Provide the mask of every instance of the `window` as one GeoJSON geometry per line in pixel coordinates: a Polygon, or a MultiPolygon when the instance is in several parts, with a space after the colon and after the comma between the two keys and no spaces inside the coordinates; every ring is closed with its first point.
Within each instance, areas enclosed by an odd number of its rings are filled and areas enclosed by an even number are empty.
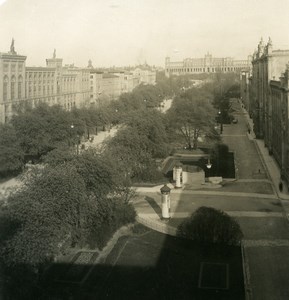
{"type": "Polygon", "coordinates": [[[18,99],[21,99],[22,94],[22,90],[21,92],[22,88],[22,82],[18,82],[18,99]]]}
{"type": "Polygon", "coordinates": [[[15,97],[15,78],[16,77],[12,76],[11,81],[11,99],[13,100],[15,97]]]}
{"type": "Polygon", "coordinates": [[[22,97],[22,80],[23,82],[22,77],[21,75],[19,76],[18,77],[18,99],[21,99],[22,97]]]}
{"type": "Polygon", "coordinates": [[[3,100],[6,101],[7,101],[8,93],[8,77],[6,76],[4,77],[3,86],[3,100]]]}

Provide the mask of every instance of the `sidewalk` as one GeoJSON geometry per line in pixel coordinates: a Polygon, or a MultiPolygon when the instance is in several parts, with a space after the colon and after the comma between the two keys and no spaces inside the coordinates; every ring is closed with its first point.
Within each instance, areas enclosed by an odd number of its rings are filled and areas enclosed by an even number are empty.
{"type": "Polygon", "coordinates": [[[253,122],[250,118],[247,111],[243,108],[243,111],[250,127],[250,133],[251,134],[247,133],[249,139],[254,140],[257,149],[263,162],[265,168],[266,168],[267,172],[271,179],[273,184],[274,184],[275,190],[278,196],[281,200],[289,200],[289,195],[279,190],[280,176],[280,170],[276,162],[273,157],[269,155],[268,150],[264,145],[264,144],[263,140],[259,140],[257,139],[253,130],[253,122]]]}
{"type": "Polygon", "coordinates": [[[114,127],[109,130],[103,131],[99,131],[97,135],[91,135],[92,140],[90,142],[89,140],[83,143],[81,143],[85,145],[85,149],[92,148],[97,148],[101,146],[104,141],[108,138],[113,137],[117,132],[119,128],[118,126],[114,127]]]}

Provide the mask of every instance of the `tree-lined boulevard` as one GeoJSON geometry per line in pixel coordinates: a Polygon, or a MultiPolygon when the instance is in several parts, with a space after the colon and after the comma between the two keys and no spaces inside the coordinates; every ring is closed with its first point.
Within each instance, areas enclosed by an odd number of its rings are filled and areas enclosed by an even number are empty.
{"type": "MultiPolygon", "coordinates": [[[[200,207],[211,207],[224,212],[237,221],[244,235],[243,246],[243,271],[240,250],[232,251],[227,259],[219,253],[202,254],[191,266],[196,277],[200,276],[198,264],[207,259],[214,263],[221,261],[230,265],[236,271],[227,274],[236,283],[223,290],[205,291],[187,278],[167,290],[176,295],[183,289],[183,300],[192,292],[199,300],[206,295],[219,299],[244,299],[244,290],[242,278],[244,270],[246,294],[255,299],[275,299],[272,295],[289,296],[288,290],[282,285],[287,279],[286,271],[289,264],[286,257],[279,263],[289,245],[288,222],[284,216],[283,209],[257,150],[255,142],[248,133],[248,121],[244,110],[238,100],[238,86],[235,77],[217,75],[198,87],[192,87],[190,78],[186,76],[166,79],[160,75],[156,86],[139,86],[136,90],[103,108],[82,109],[67,112],[58,107],[39,106],[35,108],[19,109],[19,114],[13,118],[11,123],[2,127],[0,137],[1,143],[2,175],[13,175],[20,172],[25,180],[18,192],[11,194],[1,209],[1,242],[2,264],[6,267],[4,274],[10,279],[6,285],[2,285],[4,291],[11,293],[15,299],[30,299],[34,297],[47,297],[53,289],[55,297],[60,290],[52,283],[47,290],[42,280],[47,266],[64,254],[77,250],[94,251],[103,259],[86,274],[80,288],[65,284],[67,290],[61,299],[72,297],[86,299],[107,295],[108,300],[119,294],[127,299],[142,299],[141,295],[162,295],[162,287],[167,280],[172,282],[180,270],[175,264],[180,263],[185,274],[190,274],[189,264],[185,268],[185,259],[192,259],[181,240],[168,238],[147,228],[140,232],[134,229],[126,236],[114,241],[114,246],[103,257],[100,250],[105,249],[107,242],[120,227],[134,222],[135,212],[142,218],[149,220],[156,226],[177,228],[182,222],[200,207]],[[160,220],[160,186],[169,181],[160,170],[160,162],[177,149],[190,154],[201,146],[213,155],[217,145],[226,145],[235,155],[236,181],[224,180],[221,188],[186,188],[171,191],[171,219],[166,223],[160,220]],[[162,270],[166,269],[161,278],[157,279],[155,283],[143,284],[156,269],[160,276],[162,270]],[[127,291],[120,284],[120,275],[132,281],[131,274],[136,276],[127,291]],[[32,159],[36,164],[31,172],[23,172],[25,163],[32,159]],[[179,258],[169,250],[168,244],[175,248],[179,258]],[[233,118],[238,119],[237,125],[227,121],[233,118]],[[138,187],[136,195],[133,185],[154,187],[138,187]],[[150,255],[150,247],[159,250],[150,255]],[[100,144],[101,136],[109,137],[100,144]],[[171,262],[167,261],[166,256],[171,256],[171,262]],[[171,273],[170,268],[175,269],[175,274],[171,273]]],[[[195,255],[198,247],[193,242],[190,249],[195,255]]],[[[215,157],[221,161],[221,152],[215,157]]],[[[211,249],[218,249],[216,244],[211,249]]]]}

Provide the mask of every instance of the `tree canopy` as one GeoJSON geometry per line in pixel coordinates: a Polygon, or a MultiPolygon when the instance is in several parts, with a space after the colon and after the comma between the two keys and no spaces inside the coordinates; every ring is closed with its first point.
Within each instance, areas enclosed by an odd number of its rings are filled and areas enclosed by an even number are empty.
{"type": "Polygon", "coordinates": [[[69,113],[58,106],[48,106],[47,104],[41,103],[33,109],[29,109],[19,113],[18,115],[13,116],[11,123],[15,130],[17,137],[22,148],[26,155],[34,156],[39,158],[43,155],[55,148],[60,144],[67,143],[75,137],[77,133],[72,131],[71,128],[72,120],[69,113]]]}
{"type": "Polygon", "coordinates": [[[215,124],[215,120],[217,113],[212,104],[212,95],[202,88],[194,88],[188,90],[177,97],[175,99],[172,106],[168,112],[168,116],[171,126],[181,133],[189,149],[198,149],[198,141],[200,137],[217,139],[218,137],[217,133],[214,128],[215,124]]]}
{"type": "Polygon", "coordinates": [[[0,177],[2,176],[15,175],[22,171],[24,163],[24,152],[21,147],[19,140],[13,127],[9,124],[4,124],[6,125],[1,124],[0,127],[0,177]]]}
{"type": "Polygon", "coordinates": [[[197,209],[189,218],[185,220],[179,225],[178,230],[178,235],[182,237],[188,238],[203,243],[212,243],[228,245],[238,245],[243,237],[243,234],[239,225],[236,221],[223,211],[215,209],[211,207],[206,207],[204,206],[197,209]]]}

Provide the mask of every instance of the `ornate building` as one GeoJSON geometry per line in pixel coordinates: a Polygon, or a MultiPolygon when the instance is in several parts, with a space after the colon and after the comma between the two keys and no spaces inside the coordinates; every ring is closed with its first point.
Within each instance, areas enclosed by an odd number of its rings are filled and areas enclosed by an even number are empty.
{"type": "Polygon", "coordinates": [[[56,52],[54,49],[53,57],[46,60],[46,67],[25,67],[26,56],[18,55],[14,48],[14,39],[12,41],[9,53],[0,53],[0,123],[5,123],[14,113],[18,104],[29,103],[32,107],[41,102],[45,102],[51,105],[58,104],[69,110],[73,107],[78,107],[85,105],[89,102],[89,96],[90,92],[89,81],[90,70],[87,68],[77,68],[73,66],[62,66],[62,59],[56,57],[56,52]]]}
{"type": "Polygon", "coordinates": [[[68,110],[74,107],[88,106],[95,104],[100,104],[100,101],[105,102],[116,99],[123,93],[130,92],[139,84],[155,84],[156,78],[156,72],[151,70],[138,68],[131,71],[120,71],[100,72],[93,68],[91,60],[90,59],[87,68],[78,68],[73,65],[63,65],[63,59],[56,57],[55,49],[51,58],[46,59],[46,67],[26,67],[26,56],[18,55],[14,47],[14,40],[12,40],[9,53],[0,53],[0,123],[5,123],[15,112],[18,105],[26,103],[33,107],[40,102],[44,102],[50,105],[57,104],[68,110]]]}
{"type": "Polygon", "coordinates": [[[182,61],[178,62],[171,62],[169,57],[166,57],[165,64],[165,73],[168,78],[171,75],[200,74],[198,73],[213,73],[222,72],[226,73],[233,72],[239,72],[245,69],[249,69],[251,62],[250,63],[251,58],[249,56],[247,60],[235,60],[231,57],[221,58],[214,58],[211,54],[207,53],[203,58],[187,58],[182,61]]]}
{"type": "Polygon", "coordinates": [[[288,102],[288,98],[289,50],[274,50],[270,37],[268,42],[265,46],[262,38],[258,45],[258,49],[254,52],[252,63],[253,67],[252,71],[252,75],[249,80],[249,111],[250,115],[253,119],[254,125],[254,131],[257,138],[264,139],[265,145],[273,156],[280,168],[282,180],[288,185],[289,179],[289,152],[288,145],[289,141],[288,134],[288,102]]]}

